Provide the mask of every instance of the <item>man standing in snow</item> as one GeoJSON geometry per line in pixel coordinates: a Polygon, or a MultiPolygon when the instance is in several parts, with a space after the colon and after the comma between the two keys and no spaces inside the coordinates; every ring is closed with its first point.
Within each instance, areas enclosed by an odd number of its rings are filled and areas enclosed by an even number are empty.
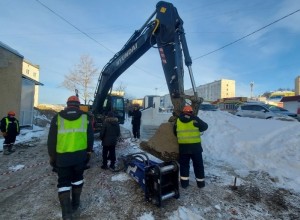
{"type": "Polygon", "coordinates": [[[58,175],[58,195],[61,206],[63,219],[72,219],[72,212],[78,209],[80,202],[80,197],[83,185],[83,175],[86,161],[92,151],[94,139],[94,135],[91,118],[84,112],[79,109],[80,102],[77,96],[70,96],[67,101],[67,108],[56,115],[52,119],[48,136],[48,153],[50,157],[50,164],[56,167],[58,175]]]}
{"type": "Polygon", "coordinates": [[[13,111],[9,111],[6,117],[2,118],[1,123],[1,131],[4,138],[5,139],[3,145],[3,154],[5,155],[9,155],[14,152],[15,152],[15,149],[13,147],[14,144],[16,140],[16,136],[19,135],[20,130],[19,127],[19,122],[15,117],[15,112],[13,111]]]}
{"type": "Polygon", "coordinates": [[[136,104],[133,108],[133,110],[131,114],[132,118],[132,129],[134,140],[132,141],[139,141],[140,137],[140,133],[141,119],[142,114],[140,110],[139,111],[139,106],[137,105],[136,104]]]}
{"type": "Polygon", "coordinates": [[[100,135],[100,139],[102,140],[102,144],[103,148],[102,155],[103,159],[101,168],[103,169],[107,169],[108,168],[107,164],[109,159],[110,161],[110,167],[113,171],[115,168],[116,156],[115,149],[117,142],[118,139],[120,135],[120,126],[118,122],[118,118],[114,117],[114,116],[113,112],[109,112],[103,124],[103,126],[100,135]]]}
{"type": "Polygon", "coordinates": [[[192,159],[197,185],[199,188],[203,188],[205,185],[204,172],[204,168],[202,154],[203,151],[201,143],[201,132],[207,130],[208,125],[198,117],[193,115],[193,110],[191,106],[185,106],[182,113],[179,117],[174,125],[174,133],[177,137],[179,145],[179,153],[180,175],[180,180],[182,188],[187,188],[189,185],[189,179],[190,159],[192,159]]]}

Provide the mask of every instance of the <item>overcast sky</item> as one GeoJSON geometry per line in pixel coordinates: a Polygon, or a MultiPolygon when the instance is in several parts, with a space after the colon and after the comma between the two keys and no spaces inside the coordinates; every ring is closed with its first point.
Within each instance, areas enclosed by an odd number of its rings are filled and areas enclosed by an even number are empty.
{"type": "MultiPolygon", "coordinates": [[[[192,68],[197,86],[221,79],[230,79],[236,81],[236,96],[250,96],[250,83],[254,82],[253,95],[257,95],[280,88],[287,88],[294,89],[294,80],[300,73],[300,10],[300,1],[296,0],[191,0],[175,0],[171,1],[177,9],[183,21],[190,53],[193,60],[192,68]],[[229,46],[208,55],[204,55],[235,41],[262,28],[263,29],[229,46]],[[263,26],[276,22],[265,28],[263,26]],[[278,22],[274,21],[286,17],[278,22]]],[[[149,0],[112,0],[108,1],[100,0],[81,1],[77,0],[0,0],[0,41],[21,53],[25,58],[34,64],[40,65],[40,81],[45,85],[40,88],[39,103],[48,103],[59,104],[64,103],[68,96],[74,93],[58,86],[64,81],[64,75],[68,74],[79,62],[81,55],[88,55],[92,57],[97,67],[101,70],[113,56],[117,52],[121,49],[133,33],[142,26],[154,11],[157,1],[149,0]],[[92,40],[79,31],[83,31],[98,42],[92,40]]],[[[126,95],[135,98],[142,98],[146,95],[164,95],[168,93],[158,51],[152,48],[132,66],[116,81],[116,85],[122,84],[126,86],[126,95]]],[[[186,69],[185,89],[191,88],[191,83],[186,69]]]]}

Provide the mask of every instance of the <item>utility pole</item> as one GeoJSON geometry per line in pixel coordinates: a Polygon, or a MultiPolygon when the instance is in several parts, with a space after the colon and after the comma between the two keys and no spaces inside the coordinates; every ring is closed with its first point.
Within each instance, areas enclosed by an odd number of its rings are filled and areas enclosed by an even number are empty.
{"type": "Polygon", "coordinates": [[[250,82],[250,88],[251,92],[250,94],[250,98],[251,100],[253,96],[253,92],[254,82],[250,82]]]}

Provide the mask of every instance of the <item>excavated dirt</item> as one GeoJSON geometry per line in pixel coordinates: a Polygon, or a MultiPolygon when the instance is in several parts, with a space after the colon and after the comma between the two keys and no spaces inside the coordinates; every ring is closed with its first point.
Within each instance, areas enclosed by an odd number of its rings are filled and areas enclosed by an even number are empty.
{"type": "Polygon", "coordinates": [[[153,136],[147,141],[145,141],[141,142],[140,147],[144,150],[161,159],[165,161],[173,160],[177,160],[178,158],[178,145],[176,136],[173,133],[173,123],[167,122],[169,123],[165,123],[161,124],[153,136]]]}

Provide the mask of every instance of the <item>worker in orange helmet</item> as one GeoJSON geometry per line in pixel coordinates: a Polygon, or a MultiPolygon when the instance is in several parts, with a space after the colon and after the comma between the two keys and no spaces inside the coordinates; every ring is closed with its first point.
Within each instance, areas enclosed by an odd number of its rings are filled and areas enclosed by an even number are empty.
{"type": "Polygon", "coordinates": [[[86,161],[92,152],[94,139],[94,135],[91,118],[88,114],[80,110],[80,102],[77,96],[70,96],[67,101],[67,107],[54,116],[51,122],[47,143],[48,147],[48,153],[50,157],[50,164],[56,168],[58,175],[58,195],[62,211],[62,215],[63,219],[72,219],[74,212],[77,212],[80,204],[80,198],[84,182],[83,175],[86,165],[86,161]]]}
{"type": "Polygon", "coordinates": [[[203,188],[205,185],[205,178],[203,161],[202,154],[203,151],[201,143],[201,132],[207,130],[208,125],[197,116],[193,115],[193,110],[191,106],[185,106],[182,112],[174,125],[174,133],[177,137],[179,146],[179,153],[180,175],[180,181],[182,188],[187,188],[189,185],[189,180],[190,160],[192,160],[197,184],[198,188],[203,188]]]}
{"type": "Polygon", "coordinates": [[[3,135],[5,140],[3,144],[3,154],[5,155],[9,155],[15,151],[14,147],[13,147],[16,140],[16,136],[20,134],[19,122],[15,117],[15,112],[13,111],[9,111],[6,117],[2,118],[1,123],[1,129],[2,135],[3,135]]]}

